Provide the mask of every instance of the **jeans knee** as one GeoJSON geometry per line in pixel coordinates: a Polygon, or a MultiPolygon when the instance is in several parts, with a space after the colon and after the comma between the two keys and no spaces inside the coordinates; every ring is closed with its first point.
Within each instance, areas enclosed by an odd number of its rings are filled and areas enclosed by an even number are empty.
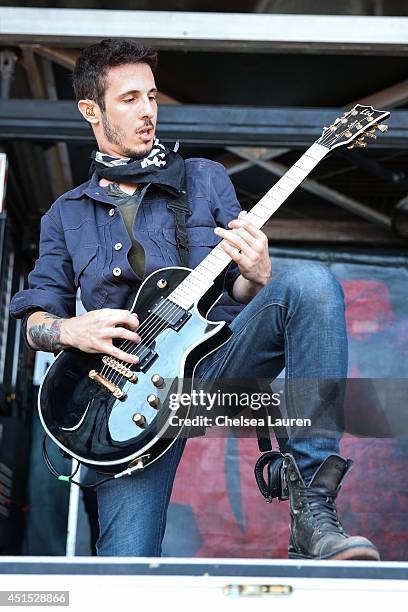
{"type": "Polygon", "coordinates": [[[318,262],[303,262],[295,264],[294,268],[283,272],[285,284],[290,293],[295,294],[304,305],[313,306],[314,310],[319,309],[323,309],[327,306],[337,306],[344,309],[344,294],[341,285],[329,268],[325,265],[318,262]]]}

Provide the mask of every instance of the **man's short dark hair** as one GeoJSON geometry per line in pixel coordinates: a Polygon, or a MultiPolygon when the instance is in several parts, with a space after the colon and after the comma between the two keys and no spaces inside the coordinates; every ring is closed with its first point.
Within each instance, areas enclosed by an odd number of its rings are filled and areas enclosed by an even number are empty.
{"type": "Polygon", "coordinates": [[[155,73],[158,60],[158,54],[156,50],[151,48],[142,46],[132,41],[120,39],[105,39],[97,43],[87,47],[82,50],[76,62],[73,74],[73,86],[77,101],[84,99],[92,99],[104,112],[105,108],[105,93],[107,82],[107,73],[110,68],[122,65],[136,63],[147,63],[155,73]]]}

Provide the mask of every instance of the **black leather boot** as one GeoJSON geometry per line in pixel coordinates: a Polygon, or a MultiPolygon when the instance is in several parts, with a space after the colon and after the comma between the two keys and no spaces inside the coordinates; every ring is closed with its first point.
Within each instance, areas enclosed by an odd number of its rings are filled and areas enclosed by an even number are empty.
{"type": "Polygon", "coordinates": [[[289,558],[296,559],[368,560],[379,560],[380,556],[376,547],[365,537],[347,535],[338,519],[335,502],[344,477],[352,465],[352,461],[335,454],[328,456],[315,472],[310,483],[306,486],[295,461],[292,455],[285,454],[286,477],[288,486],[291,518],[291,532],[288,553],[289,558]]]}

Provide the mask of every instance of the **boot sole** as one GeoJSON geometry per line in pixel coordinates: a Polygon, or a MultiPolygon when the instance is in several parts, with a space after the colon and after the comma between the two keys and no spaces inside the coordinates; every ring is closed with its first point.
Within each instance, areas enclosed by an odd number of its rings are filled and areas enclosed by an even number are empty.
{"type": "Polygon", "coordinates": [[[358,546],[354,547],[348,547],[330,554],[319,557],[314,557],[297,553],[291,552],[287,555],[289,559],[325,560],[359,560],[380,561],[380,556],[378,551],[374,548],[362,546],[358,546]]]}

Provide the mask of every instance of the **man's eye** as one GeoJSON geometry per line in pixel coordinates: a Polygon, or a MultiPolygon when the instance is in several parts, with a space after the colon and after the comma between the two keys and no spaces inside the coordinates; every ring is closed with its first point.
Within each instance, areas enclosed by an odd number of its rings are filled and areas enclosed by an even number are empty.
{"type": "Polygon", "coordinates": [[[156,96],[149,96],[150,99],[155,100],[156,100],[156,96]]]}

